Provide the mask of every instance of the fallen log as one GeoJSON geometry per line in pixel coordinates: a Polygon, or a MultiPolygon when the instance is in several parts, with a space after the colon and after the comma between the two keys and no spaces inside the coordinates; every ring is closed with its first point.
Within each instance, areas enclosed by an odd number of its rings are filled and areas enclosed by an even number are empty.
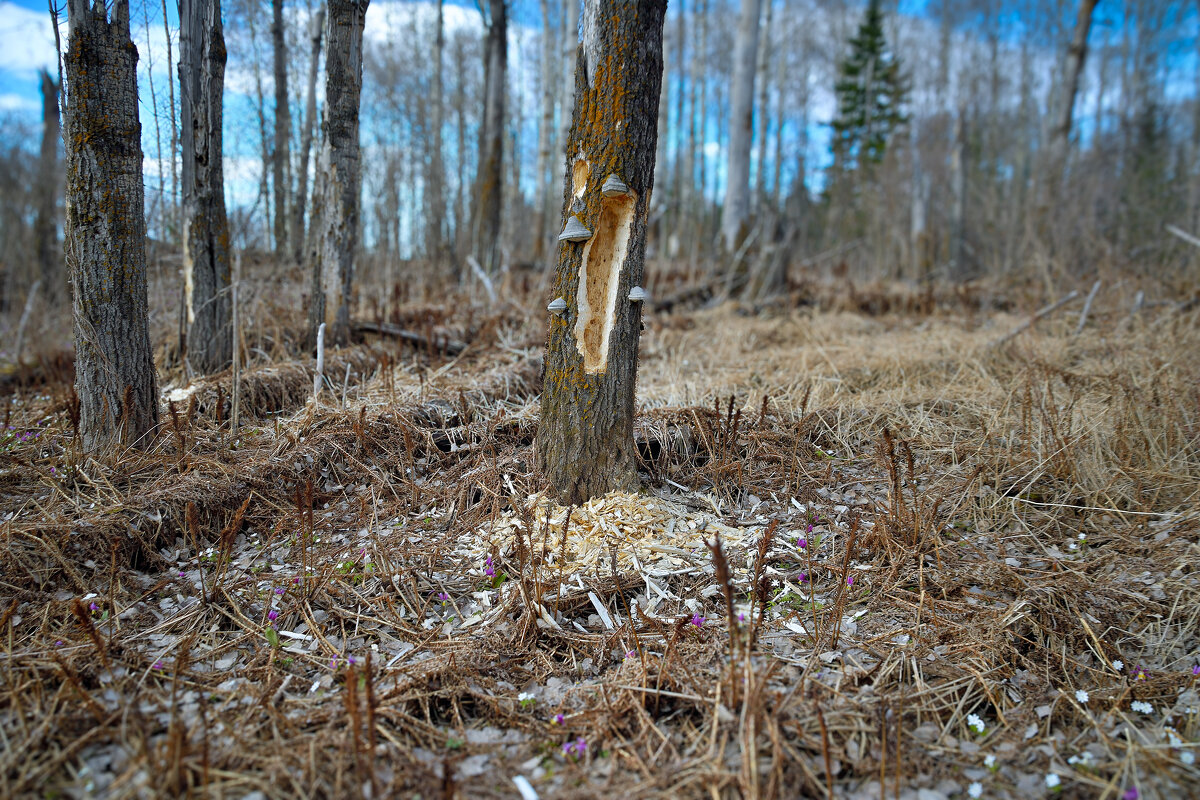
{"type": "Polygon", "coordinates": [[[364,322],[352,322],[352,329],[357,333],[373,333],[378,335],[394,337],[412,344],[420,348],[433,349],[452,356],[459,354],[466,349],[467,344],[444,335],[435,335],[431,338],[419,333],[385,323],[364,322]]]}

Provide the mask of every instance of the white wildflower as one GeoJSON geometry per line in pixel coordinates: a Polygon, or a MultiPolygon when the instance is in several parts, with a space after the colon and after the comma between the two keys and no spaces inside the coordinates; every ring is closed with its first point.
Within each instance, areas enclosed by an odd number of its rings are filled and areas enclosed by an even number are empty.
{"type": "Polygon", "coordinates": [[[1124,666],[1123,661],[1118,659],[1111,662],[1111,666],[1118,672],[1123,670],[1124,666]]]}
{"type": "Polygon", "coordinates": [[[996,757],[992,754],[987,754],[984,759],[984,765],[990,770],[995,769],[996,765],[996,757]]]}
{"type": "Polygon", "coordinates": [[[1080,690],[1076,690],[1075,695],[1076,699],[1082,704],[1086,704],[1089,700],[1089,696],[1088,692],[1082,689],[1078,689],[1080,690]]]}
{"type": "Polygon", "coordinates": [[[974,782],[969,785],[967,791],[969,798],[978,798],[982,797],[983,789],[981,782],[974,782]]]}
{"type": "Polygon", "coordinates": [[[1130,705],[1131,709],[1147,715],[1153,713],[1153,707],[1148,702],[1135,700],[1130,705]]]}
{"type": "Polygon", "coordinates": [[[1192,766],[1195,762],[1195,754],[1191,749],[1181,751],[1179,757],[1182,763],[1187,766],[1192,766]]]}
{"type": "Polygon", "coordinates": [[[1053,789],[1059,786],[1061,781],[1058,775],[1054,773],[1047,773],[1044,779],[1045,785],[1049,788],[1053,789]]]}
{"type": "Polygon", "coordinates": [[[975,731],[978,734],[983,734],[986,729],[986,725],[982,719],[982,718],[975,714],[970,714],[967,719],[968,727],[975,731]]]}

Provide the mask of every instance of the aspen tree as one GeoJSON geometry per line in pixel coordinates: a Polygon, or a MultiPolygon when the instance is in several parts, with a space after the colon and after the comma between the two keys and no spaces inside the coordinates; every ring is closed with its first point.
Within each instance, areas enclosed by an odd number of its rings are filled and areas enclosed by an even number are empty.
{"type": "Polygon", "coordinates": [[[633,424],[641,309],[645,294],[641,288],[648,212],[653,184],[657,136],[657,115],[663,68],[662,42],[666,0],[586,0],[583,19],[583,44],[579,52],[564,191],[563,226],[550,315],[538,442],[539,462],[554,494],[565,503],[577,503],[612,490],[636,488],[637,482],[633,424]]]}
{"type": "Polygon", "coordinates": [[[180,0],[180,59],[179,63],[183,194],[183,266],[185,278],[185,305],[189,325],[187,341],[189,362],[199,371],[209,373],[223,369],[232,359],[230,279],[230,231],[225,207],[222,152],[223,88],[226,55],[219,0],[180,0]]]}
{"type": "Polygon", "coordinates": [[[67,171],[66,260],[73,287],[73,310],[76,357],[76,389],[79,399],[79,431],[83,451],[96,452],[124,445],[144,445],[158,420],[158,396],[148,328],[144,194],[136,70],[138,52],[130,37],[130,0],[114,0],[110,14],[102,0],[89,7],[87,0],[68,0],[68,45],[65,61],[66,96],[64,138],[67,171]]]}

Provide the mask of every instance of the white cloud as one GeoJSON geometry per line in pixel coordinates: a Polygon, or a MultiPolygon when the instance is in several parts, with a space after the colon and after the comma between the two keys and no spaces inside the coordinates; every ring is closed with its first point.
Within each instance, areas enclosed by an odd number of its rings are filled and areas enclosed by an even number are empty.
{"type": "MultiPolygon", "coordinates": [[[[48,10],[37,11],[19,6],[7,0],[0,0],[0,69],[32,74],[41,68],[56,70],[55,42],[53,28],[48,10]]],[[[65,18],[62,32],[65,36],[65,18]]]]}
{"type": "Polygon", "coordinates": [[[0,111],[9,112],[13,111],[22,112],[35,112],[40,111],[41,105],[37,100],[30,97],[20,95],[13,93],[7,93],[5,94],[0,94],[0,111]]]}

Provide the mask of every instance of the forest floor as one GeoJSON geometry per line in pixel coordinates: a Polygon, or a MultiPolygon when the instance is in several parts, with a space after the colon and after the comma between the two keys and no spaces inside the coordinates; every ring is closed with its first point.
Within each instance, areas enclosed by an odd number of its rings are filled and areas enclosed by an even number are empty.
{"type": "Polygon", "coordinates": [[[638,392],[642,489],[567,510],[547,500],[533,458],[546,297],[527,286],[495,304],[393,297],[376,319],[443,344],[416,346],[378,335],[327,355],[324,392],[312,402],[313,359],[294,355],[303,315],[272,307],[269,285],[251,294],[239,432],[229,428],[230,373],[189,382],[165,367],[163,428],[148,449],[101,461],[80,455],[73,433],[69,359],[41,353],[38,367],[10,372],[0,459],[0,797],[817,797],[862,798],[1038,797],[1179,798],[1200,793],[1200,351],[1197,309],[1153,303],[1134,313],[1115,289],[1101,295],[1078,333],[1081,299],[1003,342],[1044,300],[981,289],[838,284],[798,288],[787,300],[755,309],[734,303],[646,310],[638,392]]]}

